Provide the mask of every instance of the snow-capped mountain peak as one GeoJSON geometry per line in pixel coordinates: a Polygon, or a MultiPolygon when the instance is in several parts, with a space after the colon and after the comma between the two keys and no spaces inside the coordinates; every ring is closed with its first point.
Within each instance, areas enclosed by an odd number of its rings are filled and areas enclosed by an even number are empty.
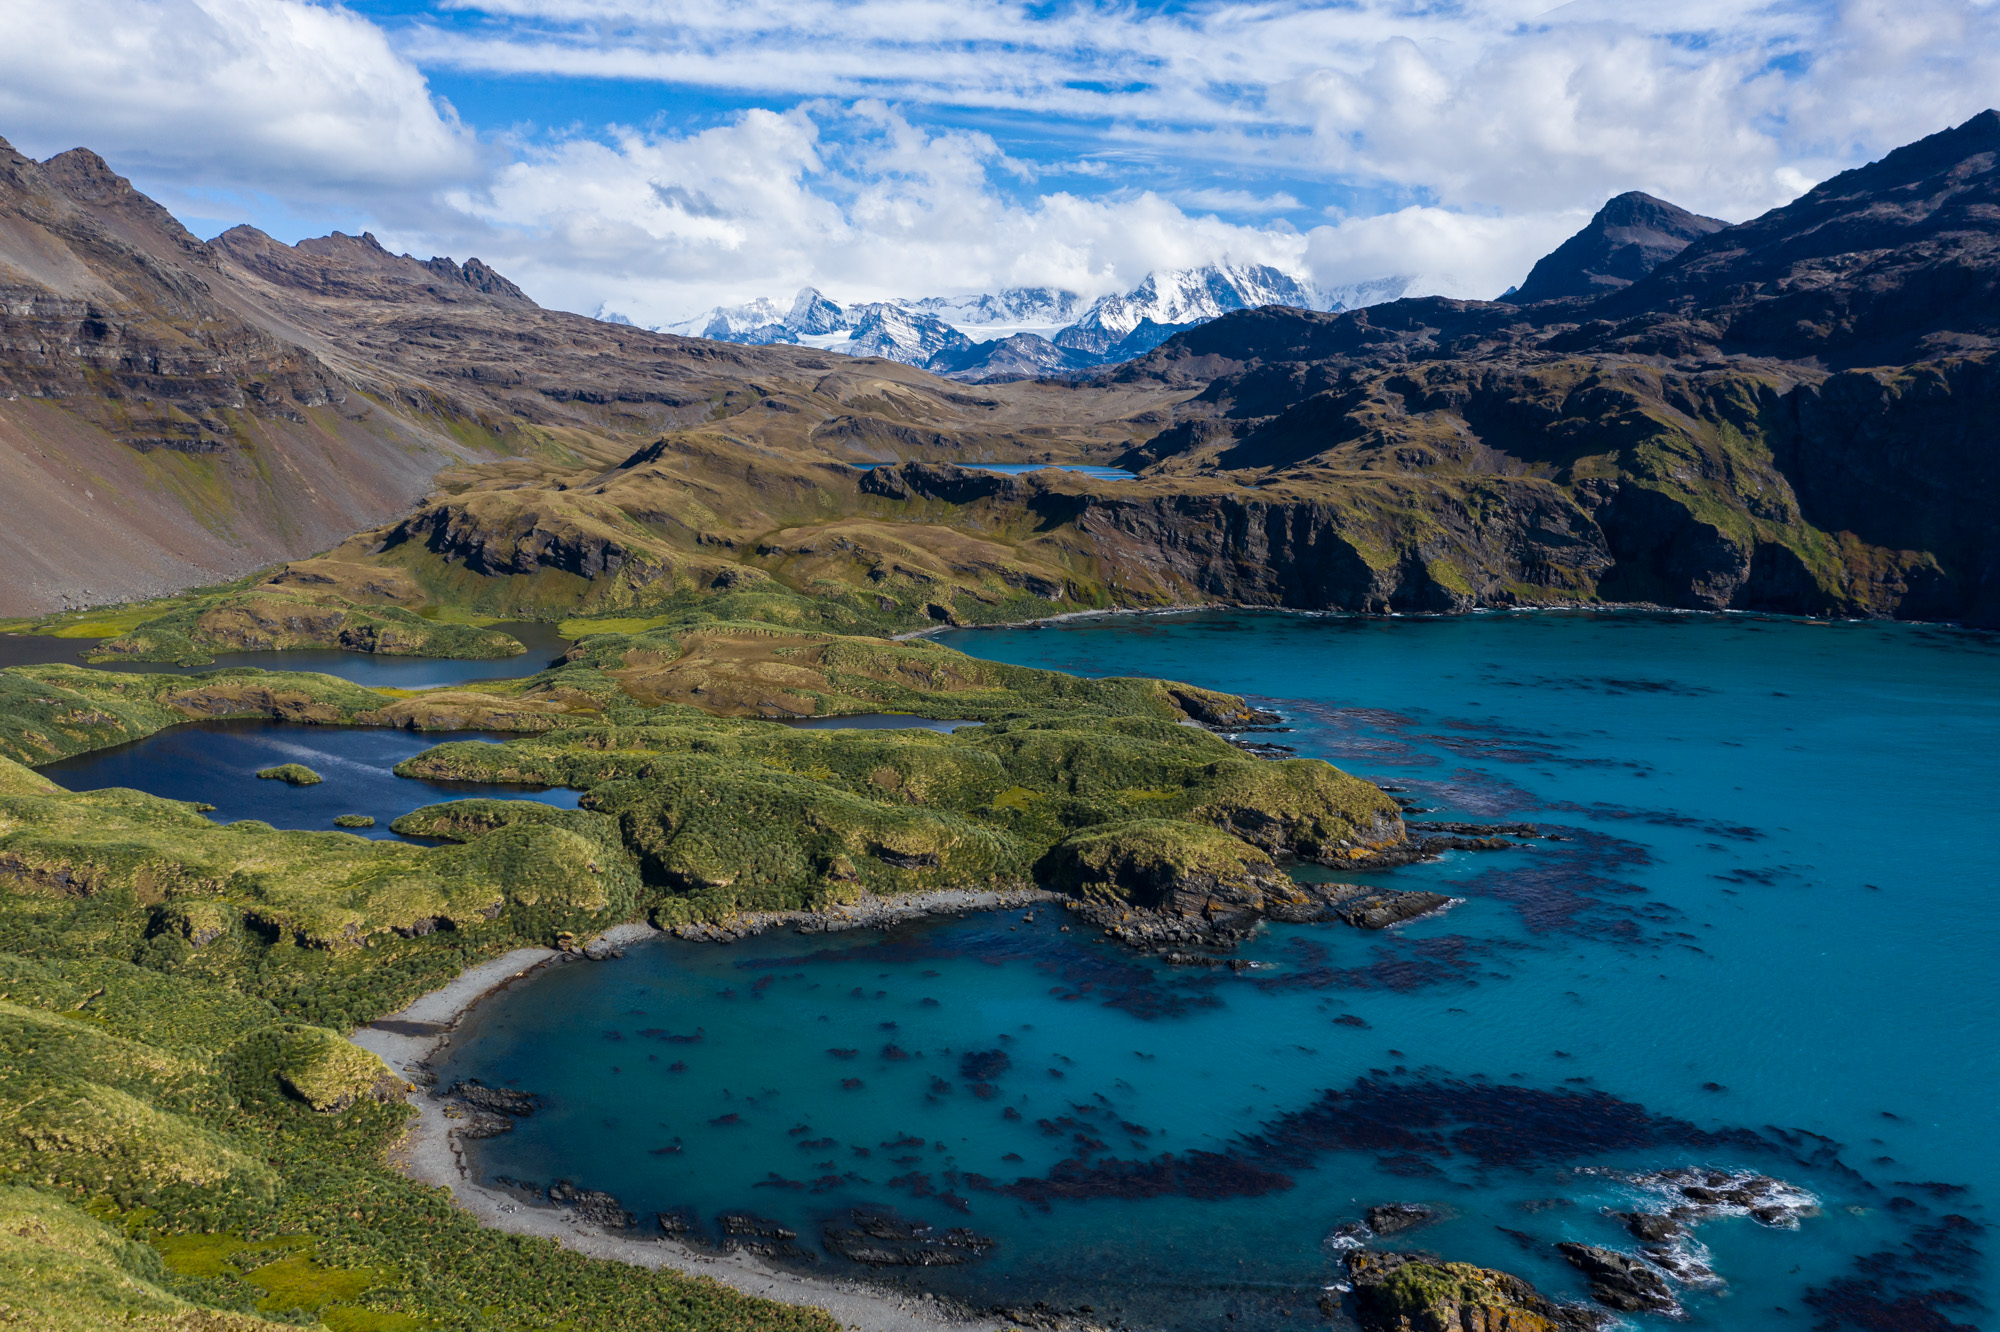
{"type": "MultiPolygon", "coordinates": [[[[1167,330],[1156,342],[1175,331],[1238,310],[1273,304],[1308,309],[1325,308],[1319,294],[1310,284],[1267,265],[1211,265],[1197,268],[1155,271],[1127,295],[1102,297],[1074,324],[1055,338],[1058,345],[1101,354],[1111,352],[1145,324],[1167,330]]],[[[1130,355],[1150,348],[1135,348],[1130,355]]]]}
{"type": "Polygon", "coordinates": [[[850,325],[849,317],[838,304],[830,300],[815,288],[808,286],[799,291],[784,321],[787,326],[797,333],[808,335],[823,335],[847,329],[850,325]]]}
{"type": "MultiPolygon", "coordinates": [[[[1395,276],[1327,291],[1269,265],[1222,264],[1152,272],[1130,292],[1102,297],[1086,306],[1076,292],[1054,287],[1009,288],[995,293],[903,299],[843,306],[808,285],[785,307],[768,298],[713,310],[657,329],[669,333],[741,343],[800,343],[857,356],[880,356],[970,380],[1015,377],[1028,373],[1073,373],[1138,356],[1181,330],[1231,312],[1266,305],[1337,311],[1399,298],[1409,279],[1395,276]]],[[[600,307],[598,318],[628,322],[600,307]]]]}

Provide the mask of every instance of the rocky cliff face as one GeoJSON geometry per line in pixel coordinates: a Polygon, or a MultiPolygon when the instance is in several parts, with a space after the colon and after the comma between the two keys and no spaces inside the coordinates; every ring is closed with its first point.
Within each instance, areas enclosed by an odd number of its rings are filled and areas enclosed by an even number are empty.
{"type": "MultiPolygon", "coordinates": [[[[1414,299],[1337,316],[1269,309],[1228,317],[1179,336],[1116,378],[1196,389],[1169,427],[1125,458],[1148,475],[1260,475],[1259,492],[1310,484],[1323,505],[1350,513],[1397,477],[1422,516],[1389,543],[1399,567],[1431,566],[1440,553],[1466,573],[1456,605],[1579,597],[1685,607],[2000,621],[1993,513],[2000,491],[1991,456],[2000,296],[2000,114],[1990,112],[1825,183],[1790,206],[1728,228],[1640,196],[1623,196],[1541,265],[1519,295],[1533,305],[1414,299]],[[1531,480],[1547,488],[1539,505],[1522,502],[1531,480]],[[1467,505],[1471,493],[1510,498],[1467,505]]],[[[1383,585],[1323,581],[1332,599],[1361,609],[1383,585]]],[[[1398,609],[1422,609],[1429,593],[1417,579],[1390,597],[1398,609]]]]}

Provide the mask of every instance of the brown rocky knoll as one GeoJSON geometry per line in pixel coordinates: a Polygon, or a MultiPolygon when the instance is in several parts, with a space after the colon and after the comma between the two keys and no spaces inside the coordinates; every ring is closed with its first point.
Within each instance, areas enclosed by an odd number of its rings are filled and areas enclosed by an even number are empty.
{"type": "MultiPolygon", "coordinates": [[[[228,534],[240,559],[299,553],[376,521],[329,555],[281,569],[272,582],[414,609],[445,603],[494,613],[643,615],[771,586],[806,592],[872,629],[1001,619],[1097,606],[1221,602],[1317,609],[1458,611],[1480,606],[1626,604],[2000,622],[1994,435],[2000,371],[2000,115],[1989,111],[1739,226],[1720,227],[1649,198],[1607,210],[1553,269],[1610,292],[1521,305],[1421,298],[1333,316],[1271,307],[1220,318],[1095,381],[964,386],[884,361],[673,338],[539,308],[485,264],[390,255],[366,235],[282,245],[245,227],[201,245],[86,154],[12,166],[9,217],[55,219],[10,223],[6,251],[70,256],[8,262],[36,292],[76,291],[69,315],[23,297],[0,368],[22,396],[4,405],[21,456],[103,454],[117,504],[161,528],[171,519],[228,534]],[[265,461],[336,430],[352,475],[294,485],[265,461]],[[1140,476],[1110,481],[1050,470],[1013,478],[963,468],[968,461],[1117,461],[1140,476]],[[255,528],[297,494],[367,520],[255,528]],[[212,491],[150,482],[146,469],[214,478],[212,491]],[[403,512],[430,469],[457,456],[420,505],[403,512]]],[[[85,518],[8,497],[15,541],[101,568],[85,518]]]]}

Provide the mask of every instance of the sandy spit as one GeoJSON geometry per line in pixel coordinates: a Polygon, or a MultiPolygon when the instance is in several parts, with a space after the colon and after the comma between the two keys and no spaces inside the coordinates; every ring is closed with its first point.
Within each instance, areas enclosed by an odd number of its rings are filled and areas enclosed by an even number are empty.
{"type": "MultiPolygon", "coordinates": [[[[442,1104],[420,1091],[409,1098],[418,1115],[391,1156],[391,1163],[411,1180],[449,1189],[458,1205],[486,1225],[508,1232],[550,1238],[563,1247],[593,1257],[712,1278],[741,1292],[789,1304],[821,1307],[852,1332],[1018,1331],[997,1317],[973,1315],[958,1306],[853,1281],[809,1277],[774,1269],[747,1254],[697,1251],[674,1241],[606,1230],[582,1221],[566,1208],[530,1205],[474,1181],[442,1104]]],[[[521,948],[466,970],[450,983],[352,1034],[354,1043],[378,1055],[407,1083],[417,1083],[425,1061],[449,1041],[458,1023],[481,1000],[565,956],[552,948],[521,948]]],[[[592,953],[659,936],[652,926],[642,923],[617,926],[589,942],[592,953]]],[[[927,893],[932,912],[989,908],[996,893],[927,893]]],[[[882,916],[843,922],[847,927],[881,923],[882,916]]]]}

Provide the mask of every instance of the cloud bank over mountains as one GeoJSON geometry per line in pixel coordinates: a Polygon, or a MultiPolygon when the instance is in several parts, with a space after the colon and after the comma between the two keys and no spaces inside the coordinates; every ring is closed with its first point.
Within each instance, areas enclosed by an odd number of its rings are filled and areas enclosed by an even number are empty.
{"type": "Polygon", "coordinates": [[[1816,180],[1979,110],[2000,82],[2000,5],[1987,0],[1630,4],[1607,0],[1410,5],[1401,0],[1026,4],[1005,0],[350,0],[0,0],[0,132],[37,157],[86,143],[197,224],[250,218],[284,237],[368,226],[396,248],[487,258],[545,303],[585,311],[608,305],[651,323],[812,284],[844,301],[1047,285],[1091,297],[1134,288],[1151,270],[1266,263],[1328,287],[1406,275],[1412,292],[1494,297],[1615,193],[1639,188],[1701,213],[1740,220],[1793,197],[1816,180]]]}

